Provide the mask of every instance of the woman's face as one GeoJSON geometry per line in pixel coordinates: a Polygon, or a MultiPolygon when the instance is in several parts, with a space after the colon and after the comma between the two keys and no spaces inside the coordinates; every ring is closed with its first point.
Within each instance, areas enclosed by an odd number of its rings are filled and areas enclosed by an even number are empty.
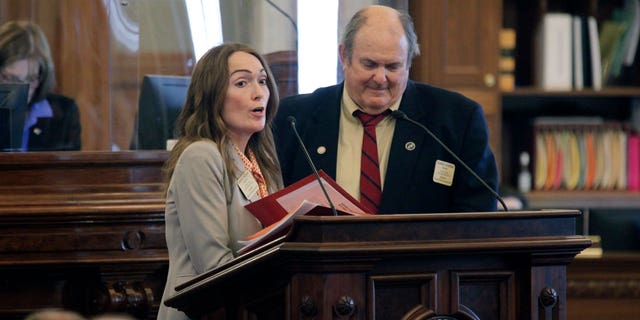
{"type": "Polygon", "coordinates": [[[226,124],[229,130],[229,135],[232,141],[240,148],[245,148],[248,141],[252,134],[264,129],[266,120],[266,110],[269,99],[270,93],[267,83],[267,74],[261,62],[254,56],[245,52],[239,51],[232,54],[228,59],[229,79],[229,83],[225,98],[222,115],[223,120],[226,124]]]}
{"type": "Polygon", "coordinates": [[[4,67],[0,72],[0,80],[3,82],[10,82],[29,83],[29,93],[28,98],[30,102],[36,89],[39,87],[39,76],[38,63],[32,59],[20,59],[4,67]]]}

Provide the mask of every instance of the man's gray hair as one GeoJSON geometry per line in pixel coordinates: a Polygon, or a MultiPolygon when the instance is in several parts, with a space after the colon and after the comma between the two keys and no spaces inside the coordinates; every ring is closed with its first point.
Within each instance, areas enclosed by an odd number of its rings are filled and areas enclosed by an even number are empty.
{"type": "MultiPolygon", "coordinates": [[[[367,18],[368,18],[365,12],[367,8],[363,8],[358,11],[351,19],[346,26],[342,36],[341,43],[344,46],[347,60],[350,64],[353,52],[354,39],[357,32],[366,22],[367,18]]],[[[407,57],[407,69],[411,66],[412,61],[414,57],[420,55],[420,51],[414,27],[413,21],[410,15],[403,11],[397,11],[398,13],[408,44],[407,57]]]]}

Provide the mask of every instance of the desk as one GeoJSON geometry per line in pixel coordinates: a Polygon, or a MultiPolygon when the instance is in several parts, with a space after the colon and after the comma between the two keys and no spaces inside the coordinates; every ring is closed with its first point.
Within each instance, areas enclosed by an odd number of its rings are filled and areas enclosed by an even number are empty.
{"type": "Polygon", "coordinates": [[[93,152],[14,153],[0,154],[0,275],[0,319],[23,319],[25,315],[40,308],[51,307],[71,309],[88,316],[105,312],[128,312],[142,319],[155,319],[166,277],[168,257],[164,235],[164,206],[161,167],[169,154],[165,151],[93,152]]]}

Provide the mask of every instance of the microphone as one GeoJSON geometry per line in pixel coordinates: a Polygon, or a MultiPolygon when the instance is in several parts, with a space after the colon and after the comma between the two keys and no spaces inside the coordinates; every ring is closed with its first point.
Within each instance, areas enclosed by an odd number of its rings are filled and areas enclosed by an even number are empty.
{"type": "Polygon", "coordinates": [[[338,214],[333,203],[328,194],[325,188],[321,178],[309,154],[307,149],[302,140],[296,128],[296,119],[292,116],[288,116],[287,119],[290,124],[293,131],[297,139],[298,143],[304,154],[324,194],[329,204],[334,216],[338,216],[338,214]]]}
{"type": "Polygon", "coordinates": [[[394,118],[404,120],[409,122],[423,129],[427,133],[445,150],[454,158],[470,173],[499,201],[505,211],[509,211],[501,196],[494,190],[475,172],[461,159],[448,147],[430,130],[422,124],[410,118],[402,111],[398,110],[395,110],[390,113],[394,118]]]}

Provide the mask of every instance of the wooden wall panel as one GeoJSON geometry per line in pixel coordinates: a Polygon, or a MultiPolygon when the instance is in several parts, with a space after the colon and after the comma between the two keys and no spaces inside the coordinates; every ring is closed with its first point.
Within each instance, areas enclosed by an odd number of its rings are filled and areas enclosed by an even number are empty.
{"type": "Polygon", "coordinates": [[[58,0],[55,7],[59,11],[54,14],[58,18],[55,38],[51,41],[55,44],[57,70],[59,82],[58,87],[59,92],[75,98],[81,110],[80,114],[83,127],[82,137],[83,145],[83,150],[109,150],[111,139],[110,129],[111,125],[111,104],[109,86],[110,62],[109,55],[109,29],[107,15],[102,1],[67,0],[58,0]]]}
{"type": "Polygon", "coordinates": [[[490,137],[490,144],[500,169],[501,165],[501,101],[496,81],[499,52],[498,47],[498,34],[501,26],[502,0],[433,0],[429,1],[411,0],[409,4],[409,11],[413,18],[422,54],[414,59],[410,75],[412,79],[459,92],[480,103],[487,119],[490,137]]]}

